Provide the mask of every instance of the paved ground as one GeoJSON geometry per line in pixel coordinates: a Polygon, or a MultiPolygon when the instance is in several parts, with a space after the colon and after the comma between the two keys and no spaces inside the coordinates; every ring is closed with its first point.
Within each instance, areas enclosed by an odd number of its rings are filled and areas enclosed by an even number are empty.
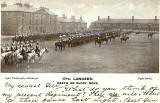
{"type": "MultiPolygon", "coordinates": [[[[100,47],[94,45],[94,42],[80,46],[71,48],[66,48],[66,50],[62,51],[57,51],[57,53],[54,49],[54,43],[53,41],[40,43],[43,46],[47,46],[49,49],[49,53],[45,54],[40,61],[36,61],[35,63],[22,63],[24,64],[6,66],[2,68],[2,72],[11,72],[36,73],[65,73],[63,72],[70,73],[151,73],[158,72],[159,64],[159,47],[158,43],[159,43],[158,35],[154,35],[152,39],[148,39],[147,35],[145,34],[132,34],[126,44],[124,43],[120,43],[120,40],[117,39],[115,42],[112,42],[106,45],[105,43],[100,47]]],[[[4,42],[2,39],[2,43],[4,42]]]]}

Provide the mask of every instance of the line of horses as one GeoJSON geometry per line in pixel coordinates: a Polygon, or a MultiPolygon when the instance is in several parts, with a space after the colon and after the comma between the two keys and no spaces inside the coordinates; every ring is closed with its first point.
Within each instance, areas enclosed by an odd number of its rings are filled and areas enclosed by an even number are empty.
{"type": "MultiPolygon", "coordinates": [[[[59,48],[59,50],[65,49],[65,47],[73,47],[88,43],[94,41],[95,41],[95,46],[98,42],[99,46],[101,46],[101,43],[105,41],[107,43],[108,41],[115,40],[117,37],[120,38],[119,32],[113,32],[115,33],[109,32],[108,32],[107,36],[106,33],[102,33],[98,35],[97,34],[93,34],[89,33],[90,34],[77,35],[73,37],[70,36],[70,37],[62,41],[59,41],[55,42],[55,48],[56,52],[59,48]],[[99,39],[96,38],[100,37],[99,38],[99,39]]],[[[129,38],[130,37],[123,36],[125,37],[121,37],[121,42],[124,41],[126,42],[129,38]]]]}
{"type": "MultiPolygon", "coordinates": [[[[105,42],[106,42],[107,45],[108,42],[115,41],[115,39],[117,39],[121,41],[122,44],[123,42],[126,43],[127,41],[128,39],[129,41],[129,36],[131,33],[135,33],[132,31],[125,32],[121,31],[115,31],[113,32],[104,32],[97,34],[84,34],[83,36],[73,37],[74,38],[70,37],[68,38],[60,42],[60,41],[55,42],[55,48],[56,52],[59,48],[59,50],[65,49],[65,47],[73,47],[84,44],[88,43],[92,41],[94,41],[95,45],[99,44],[97,45],[101,46],[102,43],[105,42]]],[[[151,32],[149,33],[148,34],[148,38],[153,38],[151,37],[155,34],[152,32],[151,32]]]]}
{"type": "Polygon", "coordinates": [[[85,44],[90,42],[94,40],[95,36],[93,35],[83,35],[85,36],[73,37],[69,37],[69,38],[64,40],[60,42],[60,41],[55,42],[55,49],[57,52],[58,47],[59,49],[60,50],[65,49],[65,47],[73,47],[85,44]]]}
{"type": "MultiPolygon", "coordinates": [[[[134,32],[129,31],[131,32],[109,32],[105,34],[106,33],[102,33],[99,37],[100,38],[97,37],[95,41],[95,45],[98,43],[100,47],[103,42],[106,42],[106,45],[109,41],[112,42],[110,41],[115,41],[116,38],[120,40],[122,44],[123,40],[125,44],[128,39],[129,41],[129,35],[134,32]]],[[[153,32],[149,32],[148,34],[148,38],[150,38],[151,39],[154,34],[153,32]]]]}
{"type": "Polygon", "coordinates": [[[115,41],[116,38],[120,39],[121,43],[124,41],[126,44],[126,42],[129,38],[129,34],[132,32],[120,33],[122,32],[110,32],[106,33],[103,33],[98,36],[97,37],[95,40],[95,45],[98,43],[100,47],[103,42],[106,42],[106,45],[108,42],[115,41]]]}

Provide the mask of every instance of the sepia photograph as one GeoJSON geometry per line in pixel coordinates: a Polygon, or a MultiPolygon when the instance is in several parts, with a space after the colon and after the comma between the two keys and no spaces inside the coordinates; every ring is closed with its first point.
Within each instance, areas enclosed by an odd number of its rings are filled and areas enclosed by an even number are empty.
{"type": "Polygon", "coordinates": [[[4,73],[159,73],[159,4],[159,0],[1,0],[1,72],[4,73]]]}

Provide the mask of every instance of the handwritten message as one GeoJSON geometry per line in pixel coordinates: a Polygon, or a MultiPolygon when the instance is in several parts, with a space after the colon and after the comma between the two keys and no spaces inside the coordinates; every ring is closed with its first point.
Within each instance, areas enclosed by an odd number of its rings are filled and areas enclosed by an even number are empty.
{"type": "MultiPolygon", "coordinates": [[[[37,78],[33,80],[31,80],[28,78],[17,78],[20,82],[17,83],[13,82],[16,78],[5,78],[6,80],[2,85],[4,89],[1,93],[1,95],[3,103],[54,103],[70,103],[74,102],[79,103],[160,103],[160,86],[157,84],[152,85],[144,84],[136,84],[136,85],[131,82],[126,84],[127,85],[119,85],[117,82],[117,85],[110,86],[101,84],[93,78],[91,77],[76,77],[70,78],[66,77],[62,77],[60,80],[56,80],[39,82],[39,79],[37,78]]],[[[138,78],[137,80],[141,81],[144,78],[138,78]]],[[[147,79],[151,80],[153,79],[149,78],[147,79]]],[[[108,82],[109,84],[108,80],[103,82],[108,82]]]]}

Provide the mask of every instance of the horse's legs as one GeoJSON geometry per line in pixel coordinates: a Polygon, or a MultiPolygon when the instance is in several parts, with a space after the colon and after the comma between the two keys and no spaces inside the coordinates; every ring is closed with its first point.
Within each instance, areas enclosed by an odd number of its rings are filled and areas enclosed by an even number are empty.
{"type": "Polygon", "coordinates": [[[10,56],[9,60],[9,64],[13,63],[12,62],[12,58],[10,56]]]}
{"type": "Polygon", "coordinates": [[[61,47],[61,46],[59,45],[58,47],[60,51],[61,47]]]}
{"type": "Polygon", "coordinates": [[[8,56],[5,60],[5,64],[9,64],[9,59],[8,56]]]}
{"type": "Polygon", "coordinates": [[[65,49],[65,45],[63,45],[64,51],[65,49]]]}
{"type": "Polygon", "coordinates": [[[64,46],[60,46],[61,51],[63,47],[64,46]]]}
{"type": "Polygon", "coordinates": [[[99,47],[101,47],[101,42],[99,42],[99,47]]]}
{"type": "Polygon", "coordinates": [[[55,49],[57,52],[57,46],[55,44],[55,49]]]}
{"type": "Polygon", "coordinates": [[[115,37],[113,37],[114,42],[115,41],[115,37]]]}
{"type": "Polygon", "coordinates": [[[61,50],[61,48],[62,47],[58,46],[59,50],[61,50]]]}
{"type": "Polygon", "coordinates": [[[95,44],[96,46],[96,42],[95,40],[95,44]]]}
{"type": "Polygon", "coordinates": [[[61,50],[61,46],[59,46],[59,50],[61,50]]]}

